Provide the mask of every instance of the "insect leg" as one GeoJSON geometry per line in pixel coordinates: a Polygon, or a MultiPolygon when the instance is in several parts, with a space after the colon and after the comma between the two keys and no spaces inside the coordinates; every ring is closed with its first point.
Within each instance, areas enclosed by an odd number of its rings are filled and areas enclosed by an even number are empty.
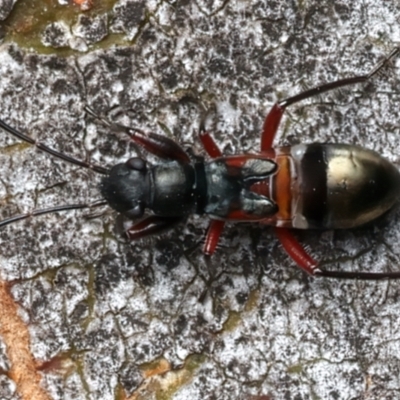
{"type": "Polygon", "coordinates": [[[261,140],[261,151],[269,150],[271,147],[284,112],[287,107],[303,100],[342,87],[366,82],[378,73],[393,57],[399,53],[400,47],[396,47],[386,58],[381,61],[367,74],[343,79],[320,85],[314,88],[302,92],[297,95],[290,97],[279,102],[274,105],[268,114],[264,122],[261,140]]]}
{"type": "Polygon", "coordinates": [[[316,272],[320,271],[318,268],[318,262],[311,257],[304,249],[293,235],[291,231],[287,228],[283,228],[275,227],[274,230],[276,235],[287,253],[300,268],[304,271],[311,275],[316,275],[316,272]]]}
{"type": "Polygon", "coordinates": [[[223,156],[222,152],[205,126],[206,126],[206,121],[210,114],[215,114],[215,104],[213,104],[211,108],[206,108],[201,102],[200,104],[201,112],[201,116],[199,128],[199,138],[204,148],[208,155],[212,158],[217,158],[223,156]]]}
{"type": "Polygon", "coordinates": [[[151,132],[146,132],[138,128],[125,126],[121,124],[112,123],[99,116],[90,108],[86,107],[86,111],[92,116],[100,121],[114,132],[122,132],[128,135],[134,142],[153,154],[161,158],[175,160],[185,164],[190,163],[190,159],[186,152],[173,140],[161,135],[151,132]]]}
{"type": "Polygon", "coordinates": [[[126,230],[126,234],[129,240],[135,240],[139,239],[149,235],[156,234],[162,231],[170,228],[174,225],[182,220],[182,218],[161,217],[153,215],[148,217],[133,225],[126,230]]]}
{"type": "Polygon", "coordinates": [[[360,272],[338,271],[331,271],[325,270],[321,268],[321,269],[315,271],[314,275],[317,276],[327,277],[339,279],[347,279],[372,280],[395,279],[400,279],[400,272],[380,272],[382,273],[374,272],[360,272]]]}
{"type": "Polygon", "coordinates": [[[205,150],[210,157],[213,158],[217,158],[222,156],[223,155],[221,151],[208,131],[206,130],[205,125],[205,121],[207,114],[201,119],[199,131],[199,137],[205,150]]]}
{"type": "Polygon", "coordinates": [[[207,255],[212,255],[215,251],[219,241],[220,236],[224,227],[224,222],[225,221],[212,219],[209,224],[206,235],[205,242],[203,248],[203,252],[207,255]]]}
{"type": "Polygon", "coordinates": [[[332,271],[326,270],[318,266],[318,262],[311,257],[298,242],[289,229],[276,227],[275,232],[286,252],[296,263],[302,270],[315,277],[328,277],[332,278],[353,280],[357,279],[362,280],[399,279],[400,277],[400,272],[355,272],[334,270],[332,271]]]}
{"type": "Polygon", "coordinates": [[[211,158],[215,158],[223,156],[222,155],[222,153],[216,144],[214,140],[208,131],[202,130],[200,130],[199,135],[199,137],[201,141],[203,146],[207,153],[211,158]]]}
{"type": "Polygon", "coordinates": [[[152,132],[145,132],[136,128],[132,128],[117,124],[113,124],[112,128],[118,131],[122,131],[130,136],[133,141],[141,146],[151,153],[159,157],[166,159],[171,159],[185,164],[190,163],[190,159],[187,153],[174,141],[164,136],[162,136],[152,132]]]}

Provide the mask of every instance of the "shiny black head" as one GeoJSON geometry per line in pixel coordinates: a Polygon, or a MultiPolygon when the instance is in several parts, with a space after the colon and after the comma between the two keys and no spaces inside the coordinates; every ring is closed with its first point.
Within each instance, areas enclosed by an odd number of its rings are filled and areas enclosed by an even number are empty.
{"type": "Polygon", "coordinates": [[[130,217],[141,217],[145,209],[149,202],[151,184],[146,162],[140,158],[131,158],[125,163],[115,165],[111,170],[109,175],[103,179],[100,186],[101,194],[113,209],[130,217]]]}

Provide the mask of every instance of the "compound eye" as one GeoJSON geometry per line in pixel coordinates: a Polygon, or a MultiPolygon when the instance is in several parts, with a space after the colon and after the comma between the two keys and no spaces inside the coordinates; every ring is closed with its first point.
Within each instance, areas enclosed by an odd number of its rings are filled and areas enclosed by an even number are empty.
{"type": "Polygon", "coordinates": [[[135,158],[130,158],[126,163],[127,167],[134,170],[141,171],[145,171],[146,169],[146,164],[144,160],[138,157],[133,157],[135,158]]]}
{"type": "Polygon", "coordinates": [[[144,213],[144,206],[143,202],[138,202],[135,206],[125,213],[126,216],[132,218],[136,218],[141,217],[144,213]]]}

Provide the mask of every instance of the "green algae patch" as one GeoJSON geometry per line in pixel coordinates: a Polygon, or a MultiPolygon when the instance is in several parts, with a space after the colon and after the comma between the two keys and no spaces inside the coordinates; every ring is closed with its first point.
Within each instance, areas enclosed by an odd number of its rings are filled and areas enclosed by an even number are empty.
{"type": "Polygon", "coordinates": [[[116,0],[94,0],[90,10],[84,12],[77,3],[70,2],[65,5],[60,5],[57,0],[20,0],[15,5],[9,16],[2,24],[6,41],[15,42],[20,46],[26,48],[30,48],[40,53],[55,53],[66,52],[73,53],[72,49],[56,49],[44,46],[41,39],[47,26],[52,23],[59,22],[63,22],[68,26],[72,26],[77,23],[79,16],[84,15],[88,17],[94,17],[101,14],[111,13],[116,0]]]}

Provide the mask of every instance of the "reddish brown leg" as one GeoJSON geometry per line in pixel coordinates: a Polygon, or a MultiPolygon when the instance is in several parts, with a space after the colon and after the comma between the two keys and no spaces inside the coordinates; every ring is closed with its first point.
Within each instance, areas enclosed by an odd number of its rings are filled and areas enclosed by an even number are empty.
{"type": "Polygon", "coordinates": [[[288,255],[292,258],[301,269],[311,275],[315,275],[319,273],[318,262],[311,257],[304,249],[299,243],[290,230],[286,228],[275,227],[275,233],[288,255]]]}
{"type": "Polygon", "coordinates": [[[205,150],[210,157],[213,158],[221,157],[222,156],[222,152],[221,151],[208,131],[206,131],[205,126],[205,120],[204,117],[200,124],[199,135],[199,137],[202,143],[205,150]]]}
{"type": "Polygon", "coordinates": [[[261,140],[261,151],[266,151],[272,148],[272,145],[275,137],[283,114],[286,109],[279,104],[281,103],[276,103],[267,115],[264,122],[262,135],[261,140]]]}
{"type": "Polygon", "coordinates": [[[200,131],[199,136],[204,148],[209,156],[212,158],[222,157],[222,153],[209,133],[205,131],[200,131]]]}
{"type": "Polygon", "coordinates": [[[208,228],[207,232],[203,249],[203,252],[207,255],[212,255],[215,251],[219,241],[220,236],[224,227],[224,221],[218,220],[211,220],[208,228]]]}
{"type": "Polygon", "coordinates": [[[294,96],[286,99],[275,104],[270,111],[265,120],[261,140],[261,151],[269,150],[272,146],[273,141],[276,135],[277,130],[283,114],[286,108],[291,105],[301,101],[341,87],[366,82],[379,72],[395,55],[399,53],[400,49],[398,46],[386,58],[381,61],[367,74],[344,79],[339,80],[325,84],[323,84],[294,96]]]}
{"type": "MultiPolygon", "coordinates": [[[[367,75],[359,76],[336,81],[318,86],[314,88],[303,92],[295,96],[286,99],[275,104],[267,115],[267,116],[264,122],[261,140],[261,151],[266,151],[271,149],[273,141],[276,135],[283,114],[287,107],[308,98],[310,98],[335,89],[349,85],[365,82],[372,77],[371,73],[367,75]]],[[[377,71],[374,70],[374,75],[377,71]]]]}
{"type": "Polygon", "coordinates": [[[127,237],[131,240],[136,240],[143,237],[157,233],[170,228],[181,220],[181,218],[169,218],[157,216],[150,216],[135,224],[129,228],[126,232],[127,237]]]}
{"type": "Polygon", "coordinates": [[[335,270],[331,271],[318,267],[318,262],[309,255],[299,243],[293,235],[291,231],[285,228],[281,228],[275,227],[275,232],[282,245],[287,253],[296,263],[302,270],[313,276],[324,277],[328,277],[340,279],[347,279],[352,280],[356,279],[365,280],[396,279],[400,279],[400,272],[361,272],[339,271],[335,270]]]}
{"type": "Polygon", "coordinates": [[[129,127],[119,124],[111,123],[105,119],[102,118],[93,111],[90,107],[86,107],[86,111],[92,116],[102,122],[107,127],[116,132],[123,132],[129,136],[133,141],[151,153],[161,158],[175,160],[184,163],[190,163],[190,159],[186,152],[174,141],[164,136],[151,132],[144,132],[143,130],[133,127],[129,127]]]}
{"type": "Polygon", "coordinates": [[[136,143],[151,153],[161,158],[175,160],[182,163],[190,163],[190,159],[186,152],[174,141],[164,136],[151,132],[145,132],[139,129],[117,124],[113,124],[109,126],[115,130],[124,132],[136,143]]]}

